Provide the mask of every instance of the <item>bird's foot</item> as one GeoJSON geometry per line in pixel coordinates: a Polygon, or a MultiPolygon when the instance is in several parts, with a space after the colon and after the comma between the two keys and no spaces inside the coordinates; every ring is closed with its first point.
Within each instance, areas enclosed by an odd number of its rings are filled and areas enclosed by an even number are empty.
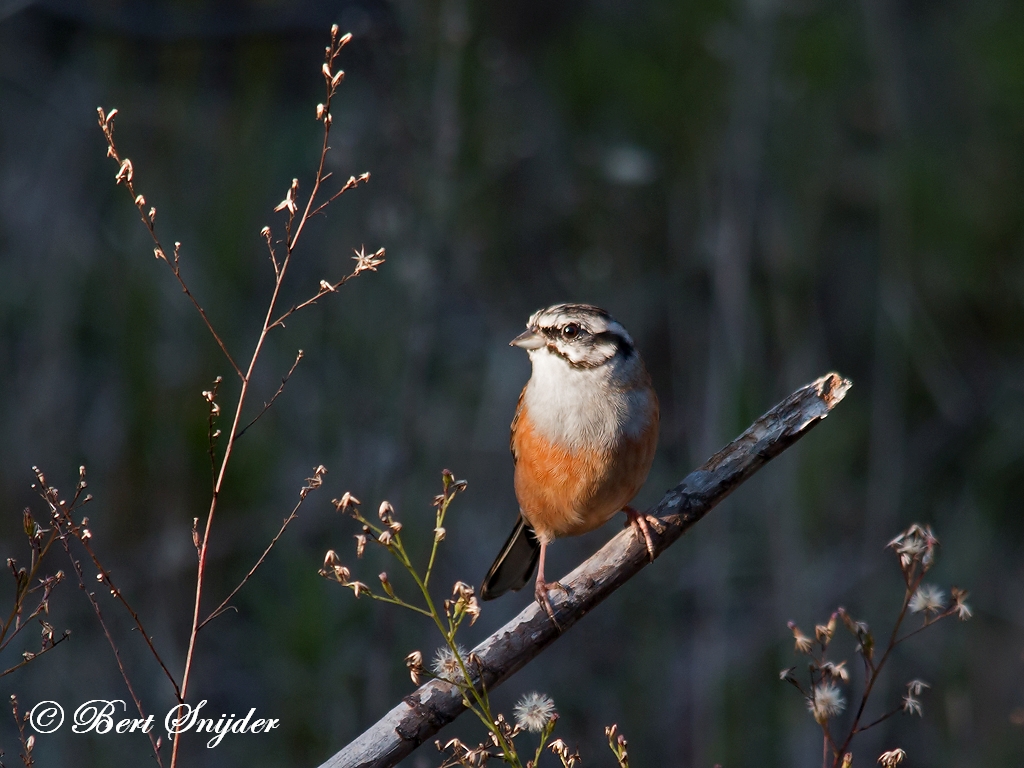
{"type": "Polygon", "coordinates": [[[631,507],[627,507],[623,510],[627,516],[627,526],[632,525],[636,527],[644,540],[651,562],[655,561],[655,551],[653,542],[651,537],[650,530],[652,528],[659,534],[663,533],[665,529],[662,523],[657,517],[650,515],[641,513],[631,507]]]}
{"type": "Polygon", "coordinates": [[[548,594],[551,589],[559,589],[568,594],[567,588],[559,582],[551,582],[547,583],[541,580],[537,580],[535,587],[535,598],[560,633],[562,628],[555,617],[554,611],[548,594]]]}

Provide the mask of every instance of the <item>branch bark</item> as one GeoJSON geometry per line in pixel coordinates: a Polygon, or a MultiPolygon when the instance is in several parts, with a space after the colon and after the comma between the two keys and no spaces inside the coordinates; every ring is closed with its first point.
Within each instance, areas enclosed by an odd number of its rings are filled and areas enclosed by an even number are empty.
{"type": "MultiPolygon", "coordinates": [[[[756,420],[748,429],[673,488],[649,513],[662,519],[664,533],[651,532],[657,556],[757,470],[794,443],[830,413],[852,384],[833,372],[801,388],[756,420]]],[[[349,745],[322,764],[321,768],[390,768],[465,710],[455,686],[435,680],[421,686],[349,745]]],[[[561,581],[568,591],[553,590],[550,595],[558,623],[564,632],[650,562],[645,544],[631,528],[623,531],[561,581]]],[[[484,684],[490,691],[514,674],[561,634],[536,603],[532,604],[473,650],[482,662],[481,671],[484,684]]]]}

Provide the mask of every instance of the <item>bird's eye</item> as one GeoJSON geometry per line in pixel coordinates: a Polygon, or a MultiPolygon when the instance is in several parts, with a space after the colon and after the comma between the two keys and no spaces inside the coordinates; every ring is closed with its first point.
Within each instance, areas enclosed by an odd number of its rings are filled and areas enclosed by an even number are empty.
{"type": "Polygon", "coordinates": [[[562,328],[562,334],[565,339],[571,340],[576,338],[580,333],[580,326],[571,322],[562,328]]]}

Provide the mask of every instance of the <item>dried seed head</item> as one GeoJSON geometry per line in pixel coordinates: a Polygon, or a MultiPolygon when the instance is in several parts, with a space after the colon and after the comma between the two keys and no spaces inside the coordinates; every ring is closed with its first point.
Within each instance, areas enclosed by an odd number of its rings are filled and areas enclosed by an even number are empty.
{"type": "Polygon", "coordinates": [[[513,711],[518,726],[523,729],[535,733],[541,733],[556,715],[555,705],[552,699],[541,693],[533,692],[523,696],[516,705],[513,711]]]}
{"type": "Polygon", "coordinates": [[[834,683],[820,683],[812,689],[811,695],[807,700],[808,709],[819,724],[823,724],[829,719],[843,712],[846,704],[840,689],[834,683]]]}
{"type": "Polygon", "coordinates": [[[437,678],[450,683],[457,683],[463,680],[462,668],[459,659],[466,657],[466,650],[460,645],[456,645],[457,656],[448,646],[443,646],[437,649],[432,664],[432,671],[437,678]]]}
{"type": "Polygon", "coordinates": [[[925,612],[929,614],[936,614],[942,611],[945,607],[945,596],[943,591],[934,585],[922,584],[912,596],[908,608],[914,613],[925,612]]]}

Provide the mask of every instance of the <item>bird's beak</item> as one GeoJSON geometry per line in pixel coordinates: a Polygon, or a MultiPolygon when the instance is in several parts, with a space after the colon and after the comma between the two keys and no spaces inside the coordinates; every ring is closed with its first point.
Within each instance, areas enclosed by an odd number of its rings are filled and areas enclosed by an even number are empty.
{"type": "Polygon", "coordinates": [[[546,341],[543,335],[532,329],[528,329],[510,342],[510,346],[516,346],[526,350],[535,350],[545,346],[546,341]]]}

